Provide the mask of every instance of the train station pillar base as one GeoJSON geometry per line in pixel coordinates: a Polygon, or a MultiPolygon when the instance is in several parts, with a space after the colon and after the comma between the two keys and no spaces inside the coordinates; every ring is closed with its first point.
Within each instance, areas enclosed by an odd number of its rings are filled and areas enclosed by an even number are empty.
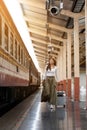
{"type": "Polygon", "coordinates": [[[75,77],[74,80],[74,99],[75,101],[79,101],[80,89],[79,84],[80,86],[79,82],[79,80],[80,82],[79,77],[75,77]]]}
{"type": "Polygon", "coordinates": [[[60,81],[58,84],[57,90],[60,91],[65,91],[65,94],[67,90],[66,89],[66,80],[62,80],[64,81],[60,81]]]}
{"type": "Polygon", "coordinates": [[[67,94],[68,98],[71,98],[71,79],[67,79],[67,94]]]}
{"type": "Polygon", "coordinates": [[[66,93],[66,80],[63,80],[63,89],[66,93]]]}

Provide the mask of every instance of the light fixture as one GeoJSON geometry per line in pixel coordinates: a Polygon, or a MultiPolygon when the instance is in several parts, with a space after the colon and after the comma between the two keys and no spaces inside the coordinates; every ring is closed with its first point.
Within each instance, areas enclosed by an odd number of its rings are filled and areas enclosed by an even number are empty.
{"type": "Polygon", "coordinates": [[[60,8],[56,6],[52,6],[50,9],[50,13],[53,17],[53,15],[57,15],[60,11],[60,8]]]}
{"type": "Polygon", "coordinates": [[[51,53],[52,51],[52,45],[50,44],[48,44],[48,53],[51,53]]]}
{"type": "Polygon", "coordinates": [[[48,45],[48,54],[51,54],[52,53],[54,49],[51,43],[51,37],[50,39],[50,43],[48,45]]]}
{"type": "Polygon", "coordinates": [[[54,16],[58,15],[63,8],[63,0],[47,0],[46,3],[46,8],[50,13],[53,17],[54,16]],[[60,1],[60,4],[58,6],[54,3],[57,1],[60,1]]]}

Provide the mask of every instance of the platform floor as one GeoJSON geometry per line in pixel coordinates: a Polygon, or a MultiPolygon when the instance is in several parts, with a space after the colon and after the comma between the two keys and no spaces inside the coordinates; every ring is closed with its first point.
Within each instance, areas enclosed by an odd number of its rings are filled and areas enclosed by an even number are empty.
{"type": "Polygon", "coordinates": [[[42,103],[40,102],[41,90],[39,90],[32,95],[19,104],[3,116],[0,119],[0,130],[87,130],[87,112],[84,108],[84,104],[83,102],[79,103],[77,102],[73,102],[69,100],[67,100],[67,103],[65,108],[57,108],[55,112],[51,112],[47,103],[42,103]]]}

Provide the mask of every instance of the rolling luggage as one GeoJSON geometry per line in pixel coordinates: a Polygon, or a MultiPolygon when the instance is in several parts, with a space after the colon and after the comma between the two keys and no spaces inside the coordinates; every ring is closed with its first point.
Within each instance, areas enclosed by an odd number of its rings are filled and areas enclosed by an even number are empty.
{"type": "MultiPolygon", "coordinates": [[[[58,90],[57,91],[57,107],[65,107],[66,103],[66,95],[64,90],[63,92],[63,84],[59,84],[61,85],[61,91],[60,89],[58,90]]],[[[59,87],[59,86],[58,85],[58,87],[59,87]]]]}

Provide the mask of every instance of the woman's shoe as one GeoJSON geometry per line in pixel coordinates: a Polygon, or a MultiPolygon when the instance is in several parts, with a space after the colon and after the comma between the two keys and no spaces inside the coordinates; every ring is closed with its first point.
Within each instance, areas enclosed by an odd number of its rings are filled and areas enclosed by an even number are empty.
{"type": "Polygon", "coordinates": [[[50,109],[53,109],[54,108],[52,104],[50,105],[50,109]]]}
{"type": "Polygon", "coordinates": [[[55,105],[52,105],[51,103],[50,107],[51,111],[55,111],[55,105]]]}

